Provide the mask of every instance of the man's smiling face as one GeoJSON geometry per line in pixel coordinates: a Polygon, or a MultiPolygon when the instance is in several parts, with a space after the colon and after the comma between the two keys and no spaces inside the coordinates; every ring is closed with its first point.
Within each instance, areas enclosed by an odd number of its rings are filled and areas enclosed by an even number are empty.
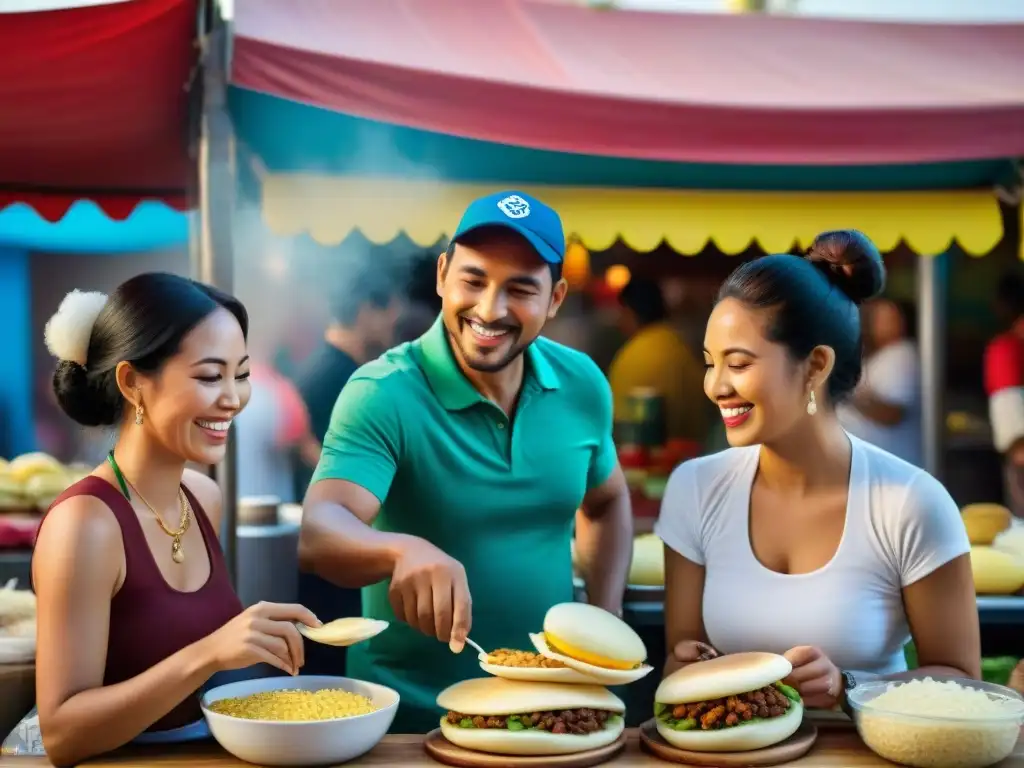
{"type": "Polygon", "coordinates": [[[508,366],[537,338],[547,320],[555,315],[565,295],[567,285],[561,280],[554,284],[551,270],[524,238],[509,230],[497,227],[471,233],[454,247],[449,255],[443,253],[438,262],[437,290],[442,300],[443,320],[456,353],[469,368],[483,372],[496,372],[508,366]]]}

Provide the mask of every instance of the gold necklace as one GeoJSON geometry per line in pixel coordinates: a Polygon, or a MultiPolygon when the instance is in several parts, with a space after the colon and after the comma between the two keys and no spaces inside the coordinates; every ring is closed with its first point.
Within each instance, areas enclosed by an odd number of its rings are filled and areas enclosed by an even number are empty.
{"type": "Polygon", "coordinates": [[[178,497],[181,516],[178,529],[174,530],[169,527],[157,511],[142,495],[134,485],[129,482],[129,484],[136,495],[150,511],[153,515],[164,533],[172,538],[171,554],[173,562],[180,564],[184,562],[185,556],[181,544],[181,538],[190,527],[192,516],[191,505],[180,486],[178,490],[178,497]]]}

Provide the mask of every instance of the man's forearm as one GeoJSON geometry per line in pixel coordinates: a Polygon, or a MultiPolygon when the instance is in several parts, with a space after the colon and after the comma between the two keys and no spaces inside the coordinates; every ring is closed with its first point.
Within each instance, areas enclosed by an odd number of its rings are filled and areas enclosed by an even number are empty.
{"type": "Polygon", "coordinates": [[[376,583],[390,577],[406,536],[378,531],[365,523],[342,506],[326,502],[311,504],[305,511],[299,546],[300,567],[305,571],[314,573],[338,586],[356,588],[376,583]]]}
{"type": "Polygon", "coordinates": [[[623,595],[632,557],[633,522],[628,493],[623,493],[606,502],[603,508],[577,513],[576,532],[576,550],[589,602],[617,614],[621,613],[623,595]]]}

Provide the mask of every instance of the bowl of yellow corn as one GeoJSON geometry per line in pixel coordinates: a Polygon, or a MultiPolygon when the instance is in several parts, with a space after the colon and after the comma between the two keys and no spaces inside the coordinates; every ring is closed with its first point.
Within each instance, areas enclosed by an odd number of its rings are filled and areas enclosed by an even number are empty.
{"type": "Polygon", "coordinates": [[[390,727],[399,705],[399,693],[387,687],[343,677],[322,676],[260,678],[228,684],[211,689],[202,696],[201,707],[213,736],[224,749],[240,760],[266,766],[309,766],[341,763],[363,755],[379,743],[390,727]]]}

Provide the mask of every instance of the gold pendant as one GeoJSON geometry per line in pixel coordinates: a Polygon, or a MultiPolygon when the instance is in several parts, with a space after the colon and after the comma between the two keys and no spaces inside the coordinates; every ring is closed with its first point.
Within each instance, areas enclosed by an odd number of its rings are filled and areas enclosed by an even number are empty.
{"type": "Polygon", "coordinates": [[[176,537],[172,543],[172,559],[175,563],[179,564],[183,562],[185,558],[183,550],[182,551],[180,540],[176,537]]]}

